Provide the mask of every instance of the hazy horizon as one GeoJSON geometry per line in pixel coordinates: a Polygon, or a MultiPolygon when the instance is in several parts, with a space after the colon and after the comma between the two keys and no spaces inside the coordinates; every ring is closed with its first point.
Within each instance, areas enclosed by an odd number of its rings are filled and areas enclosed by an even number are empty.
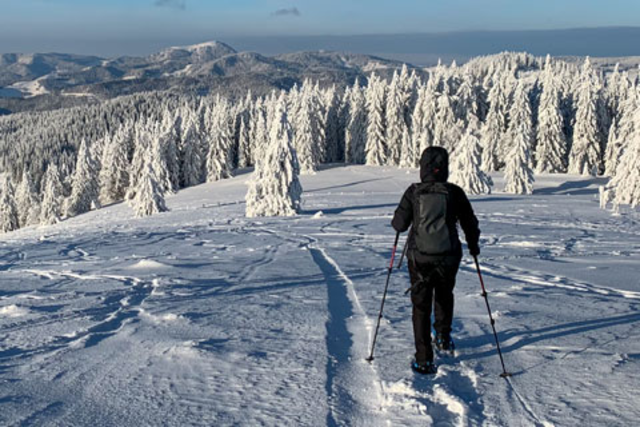
{"type": "Polygon", "coordinates": [[[640,27],[610,27],[539,30],[504,31],[486,30],[410,33],[319,36],[309,35],[287,36],[219,36],[182,37],[153,40],[133,39],[125,43],[121,40],[95,41],[79,39],[73,45],[52,41],[42,49],[28,48],[31,42],[27,40],[22,41],[23,49],[7,49],[7,40],[0,40],[0,53],[58,53],[101,56],[101,57],[144,56],[172,46],[180,46],[200,43],[213,40],[225,43],[239,51],[253,51],[266,55],[273,55],[301,51],[316,51],[320,50],[339,51],[376,55],[421,65],[430,64],[440,58],[447,61],[507,51],[526,51],[535,55],[575,56],[611,57],[640,55],[640,48],[635,41],[640,39],[640,27]]]}

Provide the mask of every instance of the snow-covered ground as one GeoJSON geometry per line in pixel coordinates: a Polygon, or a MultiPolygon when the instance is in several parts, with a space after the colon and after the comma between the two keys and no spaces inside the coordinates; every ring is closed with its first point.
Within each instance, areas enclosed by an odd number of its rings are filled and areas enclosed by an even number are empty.
{"type": "Polygon", "coordinates": [[[42,95],[49,93],[45,86],[43,86],[42,81],[52,76],[46,75],[31,81],[26,81],[18,82],[8,87],[9,89],[13,89],[17,90],[21,92],[23,97],[27,98],[42,95]]]}
{"type": "MultiPolygon", "coordinates": [[[[50,227],[24,230],[4,235],[0,250],[0,425],[109,426],[282,425],[595,426],[630,426],[640,420],[640,274],[640,214],[628,212],[616,217],[598,208],[597,180],[563,176],[539,176],[534,196],[491,195],[471,198],[483,229],[481,259],[507,367],[515,375],[508,380],[498,377],[501,370],[477,276],[467,255],[458,276],[454,335],[460,353],[456,359],[442,361],[436,378],[417,377],[408,369],[413,350],[406,266],[393,274],[373,365],[365,362],[379,306],[394,234],[388,222],[400,196],[418,172],[356,166],[331,168],[302,179],[305,214],[287,219],[244,219],[245,176],[189,189],[167,199],[172,212],[135,220],[129,207],[119,204],[50,227]]],[[[500,189],[501,177],[493,176],[500,189]]]]}

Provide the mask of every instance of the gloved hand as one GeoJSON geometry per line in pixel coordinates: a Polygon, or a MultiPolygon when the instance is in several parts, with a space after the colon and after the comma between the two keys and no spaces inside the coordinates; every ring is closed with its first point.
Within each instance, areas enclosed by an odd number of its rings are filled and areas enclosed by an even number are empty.
{"type": "Polygon", "coordinates": [[[479,255],[480,253],[480,249],[478,244],[468,244],[469,252],[474,257],[479,255]]]}

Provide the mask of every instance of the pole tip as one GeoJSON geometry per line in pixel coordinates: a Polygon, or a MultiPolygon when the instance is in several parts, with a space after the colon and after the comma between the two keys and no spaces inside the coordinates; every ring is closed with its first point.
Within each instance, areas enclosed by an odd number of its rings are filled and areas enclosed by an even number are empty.
{"type": "Polygon", "coordinates": [[[504,371],[506,372],[501,373],[499,377],[506,378],[512,377],[512,374],[508,372],[504,371]]]}
{"type": "Polygon", "coordinates": [[[370,363],[374,360],[374,357],[372,356],[368,357],[365,360],[370,363]]]}

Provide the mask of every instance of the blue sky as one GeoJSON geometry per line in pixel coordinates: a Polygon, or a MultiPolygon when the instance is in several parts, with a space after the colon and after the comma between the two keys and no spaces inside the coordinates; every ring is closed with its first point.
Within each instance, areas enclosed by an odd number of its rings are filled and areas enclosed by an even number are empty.
{"type": "Polygon", "coordinates": [[[617,26],[640,26],[640,0],[337,0],[112,0],[106,1],[76,0],[0,0],[0,52],[61,50],[80,51],[113,49],[120,44],[124,51],[148,50],[164,45],[240,36],[283,35],[340,35],[382,33],[439,32],[474,30],[506,30],[617,26]]]}

